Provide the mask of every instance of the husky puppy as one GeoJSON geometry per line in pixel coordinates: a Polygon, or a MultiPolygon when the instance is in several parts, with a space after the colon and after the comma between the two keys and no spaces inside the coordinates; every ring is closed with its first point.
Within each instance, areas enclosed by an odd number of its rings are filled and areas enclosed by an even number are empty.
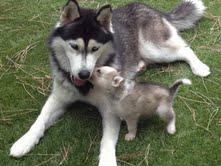
{"type": "Polygon", "coordinates": [[[53,85],[51,93],[43,107],[41,112],[37,119],[28,131],[19,139],[13,144],[10,150],[10,155],[18,158],[23,156],[30,152],[43,136],[46,130],[55,123],[60,116],[64,114],[66,106],[77,101],[81,101],[89,103],[97,107],[102,115],[103,123],[103,134],[101,142],[99,164],[101,166],[117,166],[115,151],[120,125],[120,119],[116,116],[112,114],[112,108],[110,102],[105,96],[93,89],[93,85],[89,80],[95,67],[104,66],[111,66],[122,71],[123,76],[130,78],[134,78],[136,74],[138,63],[142,60],[149,63],[154,63],[171,62],[179,60],[187,62],[190,66],[194,74],[201,76],[208,76],[210,73],[209,67],[199,60],[191,49],[177,33],[181,30],[191,28],[203,15],[205,8],[201,0],[182,0],[182,2],[178,7],[167,13],[160,12],[142,3],[132,3],[112,10],[110,5],[104,6],[97,10],[80,7],[76,0],[68,0],[68,1],[61,12],[60,19],[50,35],[48,44],[50,51],[50,61],[53,78],[53,85]]]}
{"type": "Polygon", "coordinates": [[[162,86],[153,84],[145,83],[136,83],[133,81],[129,81],[120,76],[116,69],[109,67],[104,66],[95,70],[92,77],[92,81],[95,89],[104,93],[108,97],[112,104],[114,113],[123,120],[125,120],[127,124],[128,132],[125,136],[125,140],[129,141],[134,139],[136,135],[137,131],[137,123],[141,117],[149,117],[153,115],[157,115],[161,118],[166,121],[167,125],[167,132],[170,134],[174,134],[176,130],[175,125],[175,113],[172,106],[174,96],[179,86],[183,84],[190,85],[191,81],[187,79],[178,80],[169,88],[162,86]]]}

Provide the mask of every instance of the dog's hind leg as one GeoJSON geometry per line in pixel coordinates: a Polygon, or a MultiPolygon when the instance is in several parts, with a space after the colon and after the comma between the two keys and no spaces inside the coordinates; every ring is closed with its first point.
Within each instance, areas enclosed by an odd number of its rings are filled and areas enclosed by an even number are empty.
{"type": "Polygon", "coordinates": [[[165,56],[169,62],[177,61],[182,60],[180,61],[184,61],[189,64],[194,74],[199,76],[204,77],[208,76],[210,74],[210,70],[208,66],[201,61],[199,59],[195,54],[193,51],[179,35],[177,32],[177,30],[169,23],[165,20],[164,19],[165,24],[166,24],[170,31],[170,38],[166,41],[163,43],[161,43],[166,55],[165,56]]]}
{"type": "MultiPolygon", "coordinates": [[[[176,48],[171,45],[166,46],[168,47],[162,48],[164,49],[164,53],[166,53],[167,54],[162,56],[165,56],[165,61],[161,61],[167,63],[177,61],[184,61],[188,64],[190,65],[191,69],[194,74],[199,76],[204,77],[208,76],[210,73],[210,68],[205,64],[201,61],[199,59],[195,54],[192,49],[188,46],[180,46],[176,47],[176,48]]],[[[169,44],[171,43],[166,43],[169,44]]]]}
{"type": "Polygon", "coordinates": [[[174,134],[176,131],[175,120],[176,122],[175,116],[175,112],[173,110],[172,106],[171,106],[166,103],[161,103],[157,109],[156,111],[158,116],[167,123],[167,128],[166,128],[168,133],[170,134],[174,134]]]}
{"type": "Polygon", "coordinates": [[[203,77],[205,77],[209,75],[210,74],[210,70],[208,66],[199,60],[197,56],[196,56],[191,48],[187,46],[188,47],[182,47],[176,51],[174,55],[176,58],[176,60],[182,60],[189,64],[191,68],[193,73],[196,75],[203,77]]]}
{"type": "Polygon", "coordinates": [[[61,92],[58,92],[54,89],[52,93],[49,97],[42,109],[41,113],[40,114],[37,119],[28,131],[28,132],[24,134],[21,138],[14,143],[10,150],[10,156],[14,157],[19,158],[30,152],[39,141],[41,137],[43,137],[45,130],[55,123],[55,121],[64,113],[65,107],[67,103],[64,100],[64,95],[63,97],[59,96],[61,92]]]}
{"type": "Polygon", "coordinates": [[[154,42],[150,40],[148,42],[147,38],[146,41],[141,33],[140,36],[140,52],[141,54],[143,59],[151,60],[154,63],[168,63],[176,61],[184,61],[189,64],[194,74],[199,76],[204,77],[208,76],[210,74],[210,70],[208,66],[202,62],[198,58],[193,51],[179,35],[174,27],[169,23],[165,20],[164,19],[165,26],[166,24],[169,31],[170,37],[166,40],[158,41],[154,43],[154,42]]]}

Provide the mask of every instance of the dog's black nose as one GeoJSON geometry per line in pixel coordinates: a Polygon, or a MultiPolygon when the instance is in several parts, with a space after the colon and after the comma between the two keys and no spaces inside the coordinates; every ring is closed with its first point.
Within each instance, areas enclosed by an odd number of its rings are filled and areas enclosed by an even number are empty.
{"type": "Polygon", "coordinates": [[[87,70],[82,70],[82,71],[78,73],[80,74],[78,74],[80,79],[84,80],[89,79],[90,75],[90,72],[87,70]]]}

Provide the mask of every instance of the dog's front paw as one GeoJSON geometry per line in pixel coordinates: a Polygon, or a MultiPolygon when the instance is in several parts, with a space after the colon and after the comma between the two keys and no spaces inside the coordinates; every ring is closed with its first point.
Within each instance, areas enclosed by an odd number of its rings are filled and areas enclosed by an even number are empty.
{"type": "Polygon", "coordinates": [[[169,124],[167,127],[167,132],[172,135],[175,134],[176,130],[176,128],[174,124],[169,124]]]}
{"type": "Polygon", "coordinates": [[[100,158],[99,162],[99,166],[117,166],[117,163],[115,154],[115,150],[111,148],[106,148],[108,149],[103,149],[101,153],[99,158],[100,158]]]}
{"type": "Polygon", "coordinates": [[[17,158],[19,158],[23,156],[32,150],[36,143],[37,145],[38,141],[35,136],[27,133],[24,135],[18,140],[14,143],[10,150],[10,156],[17,158]]]}
{"type": "Polygon", "coordinates": [[[206,76],[210,75],[211,71],[210,73],[210,68],[206,65],[203,63],[199,63],[197,64],[196,64],[192,66],[192,70],[195,75],[197,75],[201,77],[208,77],[206,76]]]}
{"type": "Polygon", "coordinates": [[[131,141],[135,139],[135,134],[127,133],[125,136],[125,140],[127,141],[131,141]]]}
{"type": "Polygon", "coordinates": [[[100,158],[99,165],[100,166],[117,166],[116,158],[114,157],[107,156],[105,157],[100,158]]]}
{"type": "Polygon", "coordinates": [[[99,163],[99,166],[117,166],[117,162],[113,160],[117,160],[115,159],[107,159],[103,160],[101,159],[99,163]]]}

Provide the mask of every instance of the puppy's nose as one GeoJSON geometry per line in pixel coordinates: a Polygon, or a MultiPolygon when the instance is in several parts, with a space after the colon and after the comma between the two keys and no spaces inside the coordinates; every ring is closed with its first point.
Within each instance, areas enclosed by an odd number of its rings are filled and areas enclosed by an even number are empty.
{"type": "Polygon", "coordinates": [[[90,72],[87,70],[82,70],[82,71],[78,73],[80,74],[78,74],[80,79],[84,80],[89,79],[90,75],[90,72]]]}

